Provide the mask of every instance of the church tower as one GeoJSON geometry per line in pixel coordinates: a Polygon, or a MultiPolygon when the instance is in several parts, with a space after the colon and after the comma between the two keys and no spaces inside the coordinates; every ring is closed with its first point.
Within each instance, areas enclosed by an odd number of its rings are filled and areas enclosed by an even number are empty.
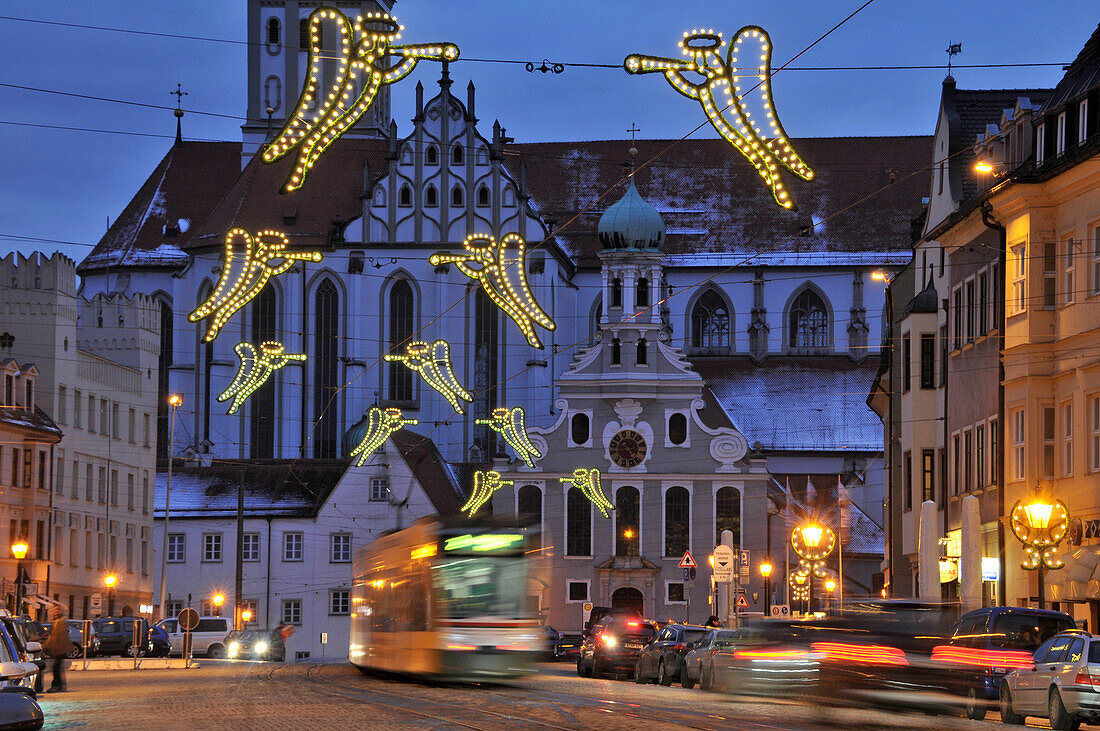
{"type": "MultiPolygon", "coordinates": [[[[295,107],[308,72],[309,54],[308,20],[311,13],[323,3],[292,0],[248,0],[248,84],[247,119],[242,128],[242,168],[270,135],[278,133],[295,107]]],[[[385,135],[391,117],[389,89],[383,85],[375,102],[357,124],[345,133],[344,137],[380,137],[385,135]]],[[[364,16],[371,12],[391,12],[394,0],[347,0],[339,4],[339,9],[349,17],[364,16]]],[[[325,28],[325,48],[336,47],[338,30],[334,27],[325,28]]],[[[323,68],[322,74],[332,73],[330,69],[323,68]]],[[[327,63],[334,65],[335,59],[327,63]]]]}

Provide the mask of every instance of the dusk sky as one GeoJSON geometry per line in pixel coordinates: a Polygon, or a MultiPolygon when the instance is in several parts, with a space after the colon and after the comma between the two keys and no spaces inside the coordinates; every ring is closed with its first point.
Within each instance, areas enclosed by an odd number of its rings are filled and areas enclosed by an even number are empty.
{"type": "MultiPolygon", "coordinates": [[[[0,64],[6,71],[0,85],[0,164],[8,173],[0,184],[0,253],[61,250],[78,261],[88,252],[170,147],[176,123],[171,111],[120,102],[171,107],[177,82],[187,91],[183,129],[186,139],[238,140],[245,106],[246,68],[246,0],[114,1],[73,0],[53,5],[3,3],[0,64]],[[100,97],[103,101],[18,89],[11,85],[100,97]],[[168,34],[175,38],[95,29],[87,26],[168,34]]],[[[406,27],[403,42],[451,41],[459,45],[464,59],[452,68],[457,90],[474,80],[481,133],[488,135],[496,118],[518,142],[630,138],[626,128],[636,123],[643,138],[678,138],[704,122],[699,106],[673,92],[660,76],[631,77],[621,69],[569,67],[561,75],[527,73],[522,65],[477,62],[481,59],[619,64],[631,52],[676,56],[681,32],[697,27],[714,28],[730,38],[742,25],[757,24],[769,31],[774,45],[773,67],[780,67],[860,6],[857,0],[842,2],[521,2],[497,0],[399,0],[393,12],[406,27]]],[[[791,137],[932,134],[949,42],[963,44],[954,74],[960,88],[1052,87],[1097,25],[1096,4],[1084,1],[1052,0],[1041,5],[1025,1],[875,0],[773,79],[778,114],[791,137]],[[936,65],[926,70],[796,70],[800,67],[901,66],[936,65]],[[966,68],[975,64],[1060,64],[1025,68],[966,68]]],[[[425,63],[393,90],[393,112],[402,136],[411,130],[413,88],[420,79],[431,97],[438,88],[439,64],[425,63]]],[[[713,137],[707,124],[694,136],[713,137]]]]}

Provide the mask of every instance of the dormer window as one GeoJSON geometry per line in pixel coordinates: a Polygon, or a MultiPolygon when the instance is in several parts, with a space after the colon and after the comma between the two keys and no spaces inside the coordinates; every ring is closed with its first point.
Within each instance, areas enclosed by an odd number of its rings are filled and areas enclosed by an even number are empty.
{"type": "Polygon", "coordinates": [[[1087,137],[1088,104],[1088,100],[1086,99],[1079,103],[1078,108],[1078,123],[1077,127],[1078,131],[1077,140],[1078,144],[1084,143],[1087,137]]]}
{"type": "Polygon", "coordinates": [[[610,308],[622,308],[622,281],[618,277],[612,279],[611,285],[610,308]]]}
{"type": "Polygon", "coordinates": [[[1066,143],[1066,125],[1067,121],[1065,112],[1061,112],[1056,116],[1055,151],[1056,156],[1065,153],[1066,143]]]}
{"type": "Polygon", "coordinates": [[[1045,124],[1040,123],[1036,128],[1036,144],[1035,148],[1036,152],[1036,165],[1041,166],[1045,160],[1045,139],[1046,135],[1045,124]]]}
{"type": "Polygon", "coordinates": [[[28,378],[24,378],[25,391],[24,408],[29,411],[34,410],[34,381],[28,378]]]}
{"type": "Polygon", "coordinates": [[[636,304],[639,306],[649,306],[649,293],[650,291],[648,279],[643,277],[638,280],[636,287],[636,304]]]}

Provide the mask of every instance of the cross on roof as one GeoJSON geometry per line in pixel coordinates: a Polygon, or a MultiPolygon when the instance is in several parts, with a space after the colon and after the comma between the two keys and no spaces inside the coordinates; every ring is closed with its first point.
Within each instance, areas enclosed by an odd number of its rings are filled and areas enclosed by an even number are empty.
{"type": "Polygon", "coordinates": [[[177,90],[169,92],[172,95],[177,95],[177,111],[181,108],[182,97],[189,94],[186,92],[182,92],[182,86],[178,82],[177,86],[177,90]]]}
{"type": "Polygon", "coordinates": [[[635,133],[641,130],[637,128],[635,123],[632,122],[632,126],[627,131],[631,133],[632,139],[632,145],[635,141],[635,133]]]}

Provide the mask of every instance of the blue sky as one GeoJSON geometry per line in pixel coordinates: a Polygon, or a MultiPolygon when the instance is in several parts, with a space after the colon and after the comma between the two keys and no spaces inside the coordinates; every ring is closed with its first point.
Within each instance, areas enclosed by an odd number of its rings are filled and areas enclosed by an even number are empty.
{"type": "MultiPolygon", "coordinates": [[[[69,0],[63,3],[2,4],[0,67],[7,70],[0,82],[152,105],[171,105],[177,82],[186,89],[184,137],[236,141],[246,104],[245,0],[69,0]],[[223,43],[23,22],[17,18],[220,39],[223,43]]],[[[61,250],[78,260],[86,254],[170,147],[176,122],[170,111],[0,87],[0,166],[6,173],[0,184],[0,253],[61,250]],[[89,132],[26,125],[87,128],[89,132]]],[[[862,4],[858,0],[745,2],[523,2],[500,0],[398,0],[393,12],[405,26],[404,42],[453,41],[466,59],[506,59],[619,64],[629,52],[675,56],[681,32],[703,26],[731,34],[748,23],[763,26],[773,38],[773,66],[784,64],[862,4]]],[[[1041,5],[1024,1],[875,0],[795,62],[794,66],[944,65],[948,42],[964,44],[956,64],[1069,63],[1100,21],[1092,2],[1052,0],[1041,5]]],[[[675,94],[659,76],[631,77],[620,69],[569,68],[560,75],[527,73],[521,65],[464,61],[455,64],[452,75],[459,90],[472,78],[478,90],[477,111],[484,134],[498,118],[518,142],[626,138],[633,122],[643,138],[681,137],[703,122],[698,106],[675,94]]],[[[918,70],[782,71],[772,85],[780,117],[791,137],[932,134],[944,69],[918,70]]],[[[961,68],[953,72],[960,88],[1052,87],[1063,73],[1058,65],[1032,68],[961,68]]],[[[393,110],[401,135],[411,130],[412,90],[418,78],[434,94],[439,65],[426,63],[393,91],[393,110]]],[[[707,125],[694,136],[714,136],[707,125]]]]}

